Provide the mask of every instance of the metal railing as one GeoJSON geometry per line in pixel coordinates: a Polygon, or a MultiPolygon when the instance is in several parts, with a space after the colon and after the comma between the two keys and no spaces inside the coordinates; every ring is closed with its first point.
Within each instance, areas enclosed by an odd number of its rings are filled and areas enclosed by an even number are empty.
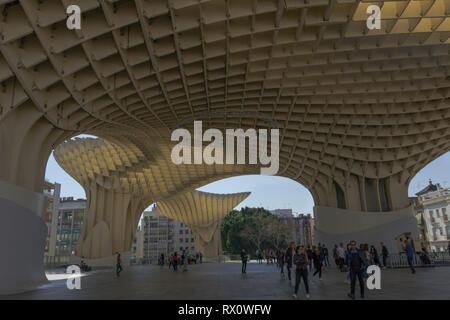
{"type": "MultiPolygon", "coordinates": [[[[419,267],[423,266],[424,267],[442,265],[450,265],[450,254],[445,252],[441,252],[437,253],[431,253],[426,257],[422,255],[418,254],[414,254],[414,265],[419,267]]],[[[409,267],[407,257],[405,253],[399,254],[390,254],[387,258],[387,267],[394,268],[400,268],[409,267]]],[[[380,262],[382,259],[380,256],[380,262]]]]}
{"type": "Polygon", "coordinates": [[[432,252],[430,255],[430,259],[432,259],[435,265],[450,265],[450,253],[448,252],[432,252]]]}

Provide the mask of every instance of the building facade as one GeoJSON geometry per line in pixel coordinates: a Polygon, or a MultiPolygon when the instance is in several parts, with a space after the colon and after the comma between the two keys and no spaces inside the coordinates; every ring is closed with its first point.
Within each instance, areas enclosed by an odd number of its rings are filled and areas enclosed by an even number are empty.
{"type": "Polygon", "coordinates": [[[47,197],[47,210],[43,218],[47,226],[47,235],[45,244],[44,263],[48,265],[56,263],[60,264],[69,262],[71,256],[75,254],[75,247],[77,246],[83,223],[84,218],[86,214],[86,206],[87,204],[85,199],[75,199],[71,197],[60,198],[60,185],[56,183],[45,182],[45,193],[47,197]]]}
{"type": "Polygon", "coordinates": [[[313,219],[310,214],[301,214],[294,216],[292,209],[277,209],[269,211],[275,215],[285,223],[287,227],[289,234],[288,238],[288,242],[294,242],[298,245],[312,246],[313,242],[313,219]]]}
{"type": "Polygon", "coordinates": [[[450,241],[450,188],[443,188],[438,184],[433,184],[431,180],[428,186],[416,194],[420,204],[423,209],[423,214],[424,232],[430,248],[432,252],[447,252],[450,241]]]}
{"type": "Polygon", "coordinates": [[[279,218],[293,218],[294,216],[292,210],[293,209],[276,209],[274,210],[270,210],[271,213],[275,215],[279,218]]]}
{"type": "Polygon", "coordinates": [[[184,250],[190,254],[195,253],[195,240],[191,229],[182,223],[164,216],[158,214],[155,206],[151,211],[145,211],[142,217],[141,223],[135,238],[136,244],[133,246],[136,253],[135,258],[137,263],[152,264],[156,264],[161,253],[166,257],[174,252],[180,253],[184,250]]]}

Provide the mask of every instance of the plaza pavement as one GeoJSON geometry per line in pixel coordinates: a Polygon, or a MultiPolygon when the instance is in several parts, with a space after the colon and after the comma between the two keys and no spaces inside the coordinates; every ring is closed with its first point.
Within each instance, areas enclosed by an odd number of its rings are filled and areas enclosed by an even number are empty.
{"type": "MultiPolygon", "coordinates": [[[[246,275],[241,275],[241,263],[206,263],[195,265],[189,265],[187,272],[174,272],[166,267],[140,265],[132,266],[125,266],[120,278],[116,277],[113,269],[96,270],[81,278],[81,290],[67,290],[66,280],[56,280],[31,292],[7,296],[0,296],[0,299],[90,299],[150,299],[187,300],[200,299],[239,300],[292,299],[293,287],[289,286],[287,279],[282,279],[277,268],[273,265],[249,263],[246,275]]],[[[389,269],[381,271],[381,290],[366,290],[366,300],[393,299],[407,300],[422,299],[450,299],[450,267],[435,267],[431,268],[418,268],[414,275],[407,269],[389,269]]],[[[349,291],[349,284],[345,283],[346,273],[340,273],[335,267],[324,271],[323,280],[320,281],[310,273],[310,292],[312,300],[346,299],[349,291]]],[[[298,295],[300,300],[305,300],[303,282],[298,295]]],[[[358,283],[355,292],[360,292],[358,283]]]]}

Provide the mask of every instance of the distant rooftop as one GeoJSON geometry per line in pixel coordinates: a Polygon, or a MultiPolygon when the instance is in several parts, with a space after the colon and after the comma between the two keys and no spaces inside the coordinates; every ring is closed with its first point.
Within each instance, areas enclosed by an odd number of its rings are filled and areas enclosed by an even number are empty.
{"type": "Polygon", "coordinates": [[[433,184],[431,178],[429,181],[429,185],[420,191],[415,194],[418,196],[428,193],[428,192],[437,191],[440,186],[438,185],[440,184],[433,184]]]}

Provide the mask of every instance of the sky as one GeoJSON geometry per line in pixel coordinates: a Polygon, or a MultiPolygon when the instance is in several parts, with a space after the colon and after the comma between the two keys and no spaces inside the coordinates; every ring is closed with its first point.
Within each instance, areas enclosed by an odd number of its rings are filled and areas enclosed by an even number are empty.
{"type": "MultiPolygon", "coordinates": [[[[308,190],[300,184],[288,178],[273,176],[251,175],[228,178],[216,181],[197,190],[214,193],[226,193],[251,192],[251,195],[238,206],[237,209],[247,206],[250,207],[263,207],[269,210],[292,208],[295,214],[304,213],[302,214],[313,213],[314,200],[308,190]]],[[[442,187],[450,187],[450,152],[447,153],[436,159],[421,170],[413,179],[409,187],[409,195],[412,196],[417,192],[425,187],[430,179],[435,183],[440,183],[442,187]]],[[[61,197],[86,198],[85,193],[82,187],[63,170],[57,163],[52,154],[49,159],[47,166],[46,175],[47,180],[61,184],[61,197]]]]}

